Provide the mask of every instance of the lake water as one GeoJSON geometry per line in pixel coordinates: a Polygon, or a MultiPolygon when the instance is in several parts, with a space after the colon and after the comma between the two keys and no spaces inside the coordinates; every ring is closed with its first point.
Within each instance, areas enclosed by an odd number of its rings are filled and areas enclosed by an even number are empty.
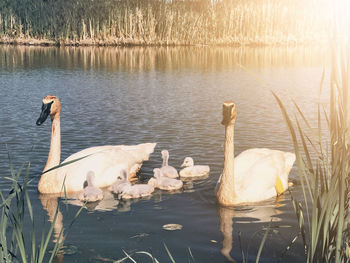
{"type": "MultiPolygon", "coordinates": [[[[304,261],[302,244],[300,236],[289,250],[285,250],[299,233],[289,194],[257,204],[234,209],[221,207],[215,202],[214,187],[223,167],[224,127],[220,124],[222,116],[222,104],[226,99],[236,102],[238,113],[235,130],[235,148],[236,154],[249,148],[262,147],[293,151],[290,137],[278,105],[272,95],[271,90],[277,93],[286,104],[290,112],[295,112],[290,101],[295,100],[305,112],[308,118],[314,120],[317,102],[327,103],[328,91],[327,78],[320,98],[319,93],[322,72],[328,62],[327,49],[314,47],[296,48],[215,48],[209,47],[137,48],[109,48],[85,47],[73,48],[0,46],[0,190],[6,193],[9,183],[3,178],[10,175],[8,151],[17,170],[23,162],[31,161],[30,176],[33,180],[29,190],[37,225],[49,227],[47,210],[55,206],[56,199],[38,195],[37,184],[48,155],[51,129],[49,120],[39,127],[34,124],[40,113],[42,98],[49,94],[58,95],[62,104],[61,122],[62,136],[62,160],[79,150],[92,146],[111,144],[136,144],[146,142],[158,142],[157,146],[149,161],[145,162],[139,174],[141,181],[151,178],[153,168],[161,166],[161,149],[168,149],[170,153],[169,163],[179,169],[184,157],[192,156],[196,163],[210,165],[211,173],[208,179],[185,182],[184,190],[174,193],[156,191],[151,198],[129,202],[120,202],[112,196],[98,204],[93,204],[83,211],[70,229],[69,225],[82,203],[74,200],[59,203],[61,216],[55,230],[63,228],[68,235],[64,243],[66,254],[58,257],[57,262],[111,262],[124,257],[123,249],[129,254],[138,251],[149,251],[161,262],[170,262],[164,243],[168,247],[176,262],[192,262],[190,250],[196,262],[230,262],[223,254],[230,254],[237,262],[242,262],[242,248],[247,260],[254,261],[265,230],[272,219],[271,228],[261,256],[261,262],[291,262],[304,261]],[[182,230],[166,231],[161,226],[171,223],[183,225],[182,230]]],[[[296,185],[291,189],[295,198],[302,199],[300,186],[296,185]]],[[[134,257],[140,262],[152,262],[149,258],[139,255],[134,257]]],[[[290,176],[293,180],[299,177],[294,168],[290,176]]]]}

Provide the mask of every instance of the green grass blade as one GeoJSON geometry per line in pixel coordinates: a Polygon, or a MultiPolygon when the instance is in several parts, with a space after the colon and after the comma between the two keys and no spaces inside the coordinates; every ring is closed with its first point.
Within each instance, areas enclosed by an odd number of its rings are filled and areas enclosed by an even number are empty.
{"type": "Polygon", "coordinates": [[[79,161],[88,157],[92,155],[92,154],[88,155],[66,162],[62,163],[47,170],[41,173],[42,174],[44,174],[56,169],[60,168],[73,163],[79,161]]]}
{"type": "Polygon", "coordinates": [[[194,263],[195,261],[195,260],[192,252],[190,248],[191,247],[188,247],[188,251],[191,258],[194,263]]]}
{"type": "Polygon", "coordinates": [[[266,240],[271,227],[271,225],[272,221],[271,221],[267,229],[266,230],[260,245],[259,248],[256,259],[256,261],[254,262],[258,263],[260,259],[261,253],[266,240]]]}
{"type": "Polygon", "coordinates": [[[144,251],[137,251],[139,252],[135,252],[135,254],[144,254],[150,257],[153,261],[153,262],[158,263],[160,262],[155,258],[154,257],[151,253],[144,251]]]}
{"type": "Polygon", "coordinates": [[[134,263],[138,263],[124,250],[122,250],[123,252],[128,258],[129,259],[134,263]]]}
{"type": "Polygon", "coordinates": [[[163,244],[170,259],[172,263],[175,263],[175,261],[173,257],[170,252],[165,243],[163,243],[163,244]]]}
{"type": "Polygon", "coordinates": [[[281,100],[279,98],[273,91],[272,93],[276,100],[282,112],[282,114],[286,122],[291,136],[295,151],[296,156],[296,160],[299,171],[299,176],[302,187],[304,199],[305,200],[306,210],[308,222],[310,222],[310,219],[307,198],[304,183],[303,176],[301,176],[305,171],[305,167],[303,161],[302,162],[302,157],[300,153],[301,152],[299,146],[294,127],[281,100]]]}

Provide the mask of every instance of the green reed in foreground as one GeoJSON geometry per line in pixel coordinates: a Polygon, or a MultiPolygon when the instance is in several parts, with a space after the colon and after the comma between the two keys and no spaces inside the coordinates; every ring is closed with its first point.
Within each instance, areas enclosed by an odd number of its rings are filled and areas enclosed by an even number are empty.
{"type": "MultiPolygon", "coordinates": [[[[29,179],[28,181],[30,164],[28,164],[25,174],[24,182],[20,185],[19,181],[23,171],[24,165],[21,168],[18,173],[15,173],[11,166],[11,177],[5,178],[12,181],[11,189],[6,197],[0,192],[1,201],[0,244],[0,257],[3,262],[44,262],[44,258],[47,253],[49,242],[52,236],[54,223],[55,223],[57,212],[56,213],[55,218],[48,232],[43,234],[38,245],[35,230],[35,223],[31,203],[27,191],[27,187],[30,181],[29,179]],[[31,239],[31,244],[25,244],[25,235],[23,230],[25,217],[28,212],[32,226],[31,239]]],[[[52,262],[59,250],[61,245],[58,241],[55,246],[48,262],[52,262]]]]}
{"type": "MultiPolygon", "coordinates": [[[[0,230],[0,261],[3,262],[52,262],[62,247],[65,237],[63,234],[63,228],[56,239],[59,240],[55,243],[50,256],[48,253],[49,243],[53,239],[54,226],[59,212],[57,204],[55,215],[47,234],[43,229],[41,238],[37,238],[36,233],[37,225],[36,225],[31,203],[27,190],[30,181],[29,176],[30,162],[25,169],[24,163],[16,174],[10,162],[11,177],[4,177],[12,182],[11,187],[8,193],[4,195],[0,190],[0,207],[1,211],[0,230]],[[24,229],[24,223],[25,219],[28,215],[33,229],[30,231],[24,229]],[[31,239],[29,244],[24,241],[27,239],[31,239]]],[[[74,217],[73,223],[81,211],[82,207],[74,217]]]]}
{"type": "MultiPolygon", "coordinates": [[[[295,118],[294,124],[280,99],[274,94],[286,121],[294,144],[296,159],[304,200],[300,202],[292,198],[294,208],[298,221],[305,249],[306,262],[349,262],[349,248],[350,234],[349,230],[350,216],[349,204],[350,152],[350,92],[349,88],[350,74],[349,60],[341,54],[339,59],[334,53],[332,68],[331,79],[329,112],[318,104],[318,119],[316,128],[308,121],[296,103],[295,104],[298,114],[295,118]],[[324,136],[324,130],[329,131],[329,136],[324,136]]],[[[322,76],[321,86],[324,81],[322,76]]]]}

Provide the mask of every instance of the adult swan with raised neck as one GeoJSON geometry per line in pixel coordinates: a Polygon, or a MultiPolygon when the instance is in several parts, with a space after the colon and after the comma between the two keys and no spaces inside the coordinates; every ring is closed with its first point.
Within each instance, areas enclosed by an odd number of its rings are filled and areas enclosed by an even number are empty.
{"type": "Polygon", "coordinates": [[[225,127],[224,166],[223,171],[218,183],[217,198],[218,202],[222,205],[228,206],[261,201],[268,199],[283,193],[288,187],[288,176],[296,158],[294,153],[280,151],[263,148],[257,148],[249,149],[234,157],[234,126],[237,113],[235,104],[231,101],[228,101],[223,104],[223,119],[222,123],[225,127]]]}
{"type": "Polygon", "coordinates": [[[70,156],[61,163],[63,163],[81,158],[80,160],[50,171],[48,170],[60,164],[61,147],[60,128],[60,120],[61,104],[59,100],[56,96],[50,95],[43,98],[42,110],[39,118],[35,124],[41,125],[47,118],[50,115],[52,123],[50,148],[47,161],[38,185],[38,191],[41,193],[60,193],[64,191],[68,192],[75,192],[83,190],[85,180],[86,176],[89,171],[93,172],[95,176],[95,186],[100,188],[109,186],[113,184],[122,169],[126,170],[130,173],[130,177],[135,176],[144,161],[148,160],[151,153],[153,153],[156,143],[147,143],[129,146],[125,145],[110,145],[93,147],[82,150],[70,156]]]}

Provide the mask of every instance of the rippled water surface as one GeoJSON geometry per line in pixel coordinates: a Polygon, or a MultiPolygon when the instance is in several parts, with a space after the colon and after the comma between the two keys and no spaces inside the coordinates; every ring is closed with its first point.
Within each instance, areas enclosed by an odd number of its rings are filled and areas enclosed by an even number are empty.
{"type": "MultiPolygon", "coordinates": [[[[30,176],[33,180],[29,189],[37,224],[49,227],[47,210],[55,206],[56,199],[45,196],[39,196],[36,187],[47,158],[50,140],[50,121],[38,127],[34,124],[40,113],[42,98],[50,93],[58,96],[62,104],[61,122],[62,136],[62,160],[71,154],[87,147],[108,144],[135,144],[145,142],[158,142],[157,146],[149,161],[144,163],[139,175],[141,182],[151,177],[153,168],[161,166],[161,149],[168,149],[170,153],[170,164],[179,169],[185,156],[192,156],[196,163],[210,165],[211,171],[209,178],[186,182],[183,190],[175,193],[157,191],[151,198],[121,203],[111,194],[100,203],[89,205],[70,229],[70,224],[81,205],[79,201],[69,200],[60,204],[61,217],[56,228],[63,228],[68,235],[64,243],[66,255],[59,255],[58,261],[71,262],[108,262],[125,257],[123,250],[132,253],[140,250],[149,251],[161,262],[170,262],[164,244],[168,247],[177,262],[188,262],[192,252],[195,262],[228,262],[229,254],[238,261],[242,260],[241,246],[246,257],[254,261],[265,230],[272,218],[271,228],[261,256],[261,262],[293,262],[303,260],[300,236],[287,252],[286,248],[298,234],[296,219],[291,203],[289,194],[258,204],[231,209],[219,207],[215,202],[214,189],[223,166],[224,127],[220,124],[222,102],[231,98],[236,104],[238,111],[235,132],[235,154],[252,147],[264,147],[292,151],[291,140],[279,108],[272,95],[271,90],[277,93],[293,112],[291,100],[295,100],[311,119],[315,118],[316,102],[327,103],[328,86],[324,85],[321,98],[319,92],[322,72],[327,62],[326,50],[315,48],[208,48],[204,47],[170,48],[84,48],[14,47],[0,46],[0,189],[5,192],[9,183],[3,178],[9,175],[8,151],[17,170],[23,162],[31,161],[30,176]],[[182,230],[166,231],[161,226],[171,223],[183,225],[182,230]]],[[[295,198],[302,199],[300,186],[296,185],[292,189],[295,198]]],[[[152,262],[139,254],[138,262],[152,262]]],[[[292,170],[291,178],[297,178],[296,168],[292,170]]]]}

